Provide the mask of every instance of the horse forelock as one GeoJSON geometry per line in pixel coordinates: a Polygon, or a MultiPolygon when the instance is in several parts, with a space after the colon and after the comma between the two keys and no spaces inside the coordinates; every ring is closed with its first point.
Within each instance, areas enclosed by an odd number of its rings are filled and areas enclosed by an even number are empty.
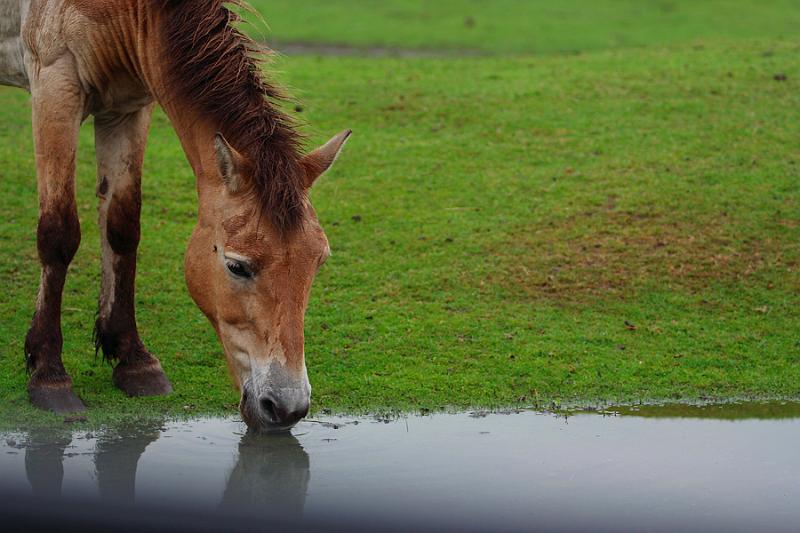
{"type": "Polygon", "coordinates": [[[291,118],[276,106],[287,97],[281,89],[264,78],[261,68],[268,52],[234,26],[241,18],[224,4],[231,4],[247,9],[247,4],[239,0],[162,0],[166,16],[164,61],[169,62],[168,79],[176,96],[218,124],[219,130],[234,147],[248,159],[252,169],[244,188],[259,202],[263,212],[282,233],[299,226],[303,212],[303,171],[300,160],[302,140],[291,118]]]}

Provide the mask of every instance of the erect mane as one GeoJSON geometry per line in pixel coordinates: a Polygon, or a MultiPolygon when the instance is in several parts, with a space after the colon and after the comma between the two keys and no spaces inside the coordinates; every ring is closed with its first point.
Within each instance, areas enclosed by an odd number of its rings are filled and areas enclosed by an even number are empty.
{"type": "Polygon", "coordinates": [[[242,0],[162,0],[165,11],[165,59],[168,63],[168,80],[177,97],[188,102],[204,116],[212,118],[231,145],[248,159],[254,168],[246,189],[258,199],[263,211],[280,231],[291,230],[299,224],[303,197],[302,172],[300,165],[300,138],[291,119],[276,107],[275,103],[285,98],[282,91],[263,77],[261,67],[264,56],[263,49],[233,25],[241,18],[224,4],[246,7],[242,0]]]}

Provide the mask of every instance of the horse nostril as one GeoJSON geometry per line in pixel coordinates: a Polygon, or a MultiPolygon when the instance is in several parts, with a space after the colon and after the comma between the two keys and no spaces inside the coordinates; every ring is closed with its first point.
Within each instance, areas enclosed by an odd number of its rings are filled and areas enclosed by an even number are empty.
{"type": "Polygon", "coordinates": [[[266,397],[265,397],[260,400],[260,404],[262,409],[274,423],[278,420],[276,413],[275,405],[273,401],[266,397]]]}
{"type": "Polygon", "coordinates": [[[303,418],[306,417],[309,411],[309,406],[307,403],[305,406],[300,409],[299,409],[293,413],[293,417],[295,417],[297,421],[303,418]]]}

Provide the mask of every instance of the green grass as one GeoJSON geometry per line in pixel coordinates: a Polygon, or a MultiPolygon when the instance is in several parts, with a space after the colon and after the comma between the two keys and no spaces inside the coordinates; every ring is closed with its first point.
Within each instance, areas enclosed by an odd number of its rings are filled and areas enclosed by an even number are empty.
{"type": "Polygon", "coordinates": [[[536,53],[581,51],[623,47],[650,46],[709,38],[789,38],[798,36],[800,25],[800,2],[794,0],[424,0],[251,0],[252,4],[262,12],[269,26],[263,33],[280,47],[280,43],[337,43],[363,47],[380,46],[432,49],[444,48],[506,53],[536,53]]]}
{"type": "MultiPolygon", "coordinates": [[[[800,73],[797,40],[728,39],[587,53],[439,59],[285,57],[273,68],[304,105],[299,117],[316,143],[347,126],[356,132],[336,166],[316,187],[312,196],[334,252],[316,281],[306,322],[306,351],[316,410],[359,412],[669,400],[800,397],[800,148],[800,73]]],[[[234,412],[237,399],[210,326],[191,301],[183,284],[182,255],[196,215],[194,180],[172,129],[159,111],[156,116],[145,163],[143,226],[137,297],[140,331],[176,386],[168,398],[128,399],[111,386],[111,368],[95,358],[91,337],[100,280],[91,126],[83,128],[78,177],[83,244],[70,270],[64,301],[65,363],[95,422],[144,413],[169,415],[234,412]]],[[[28,97],[23,91],[0,88],[0,279],[5,290],[0,305],[0,421],[20,421],[42,416],[27,405],[22,351],[37,289],[36,197],[28,97]]]]}

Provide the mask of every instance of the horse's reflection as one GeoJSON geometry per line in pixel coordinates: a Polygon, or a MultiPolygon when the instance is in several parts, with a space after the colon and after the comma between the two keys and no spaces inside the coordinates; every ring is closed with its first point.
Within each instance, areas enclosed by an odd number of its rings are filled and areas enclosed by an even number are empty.
{"type": "MultiPolygon", "coordinates": [[[[235,465],[228,476],[220,506],[226,510],[237,509],[260,513],[268,513],[273,510],[280,510],[283,516],[302,516],[310,475],[309,456],[295,437],[289,433],[264,435],[248,432],[240,440],[235,465]]],[[[120,504],[134,504],[137,466],[147,447],[159,439],[162,429],[162,420],[144,424],[122,425],[110,428],[97,437],[93,458],[100,499],[120,504]]],[[[60,497],[64,474],[63,460],[65,451],[72,441],[72,433],[46,431],[29,433],[25,456],[26,474],[35,496],[60,497]]]]}
{"type": "Polygon", "coordinates": [[[161,420],[147,423],[134,425],[130,424],[118,426],[105,432],[98,438],[95,449],[94,461],[99,491],[101,499],[114,501],[122,503],[133,503],[135,495],[135,481],[138,462],[147,446],[156,441],[160,437],[161,420]]]}
{"type": "Polygon", "coordinates": [[[28,442],[25,453],[25,471],[34,496],[51,498],[60,496],[64,472],[63,465],[63,458],[65,450],[72,440],[72,435],[67,431],[56,431],[41,429],[30,431],[28,438],[28,442]]]}
{"type": "Polygon", "coordinates": [[[238,447],[238,457],[235,465],[228,478],[227,484],[222,500],[222,506],[228,508],[258,509],[264,511],[280,511],[283,516],[298,516],[302,514],[310,476],[310,465],[309,456],[295,437],[288,432],[266,435],[249,432],[241,440],[238,447]]]}

